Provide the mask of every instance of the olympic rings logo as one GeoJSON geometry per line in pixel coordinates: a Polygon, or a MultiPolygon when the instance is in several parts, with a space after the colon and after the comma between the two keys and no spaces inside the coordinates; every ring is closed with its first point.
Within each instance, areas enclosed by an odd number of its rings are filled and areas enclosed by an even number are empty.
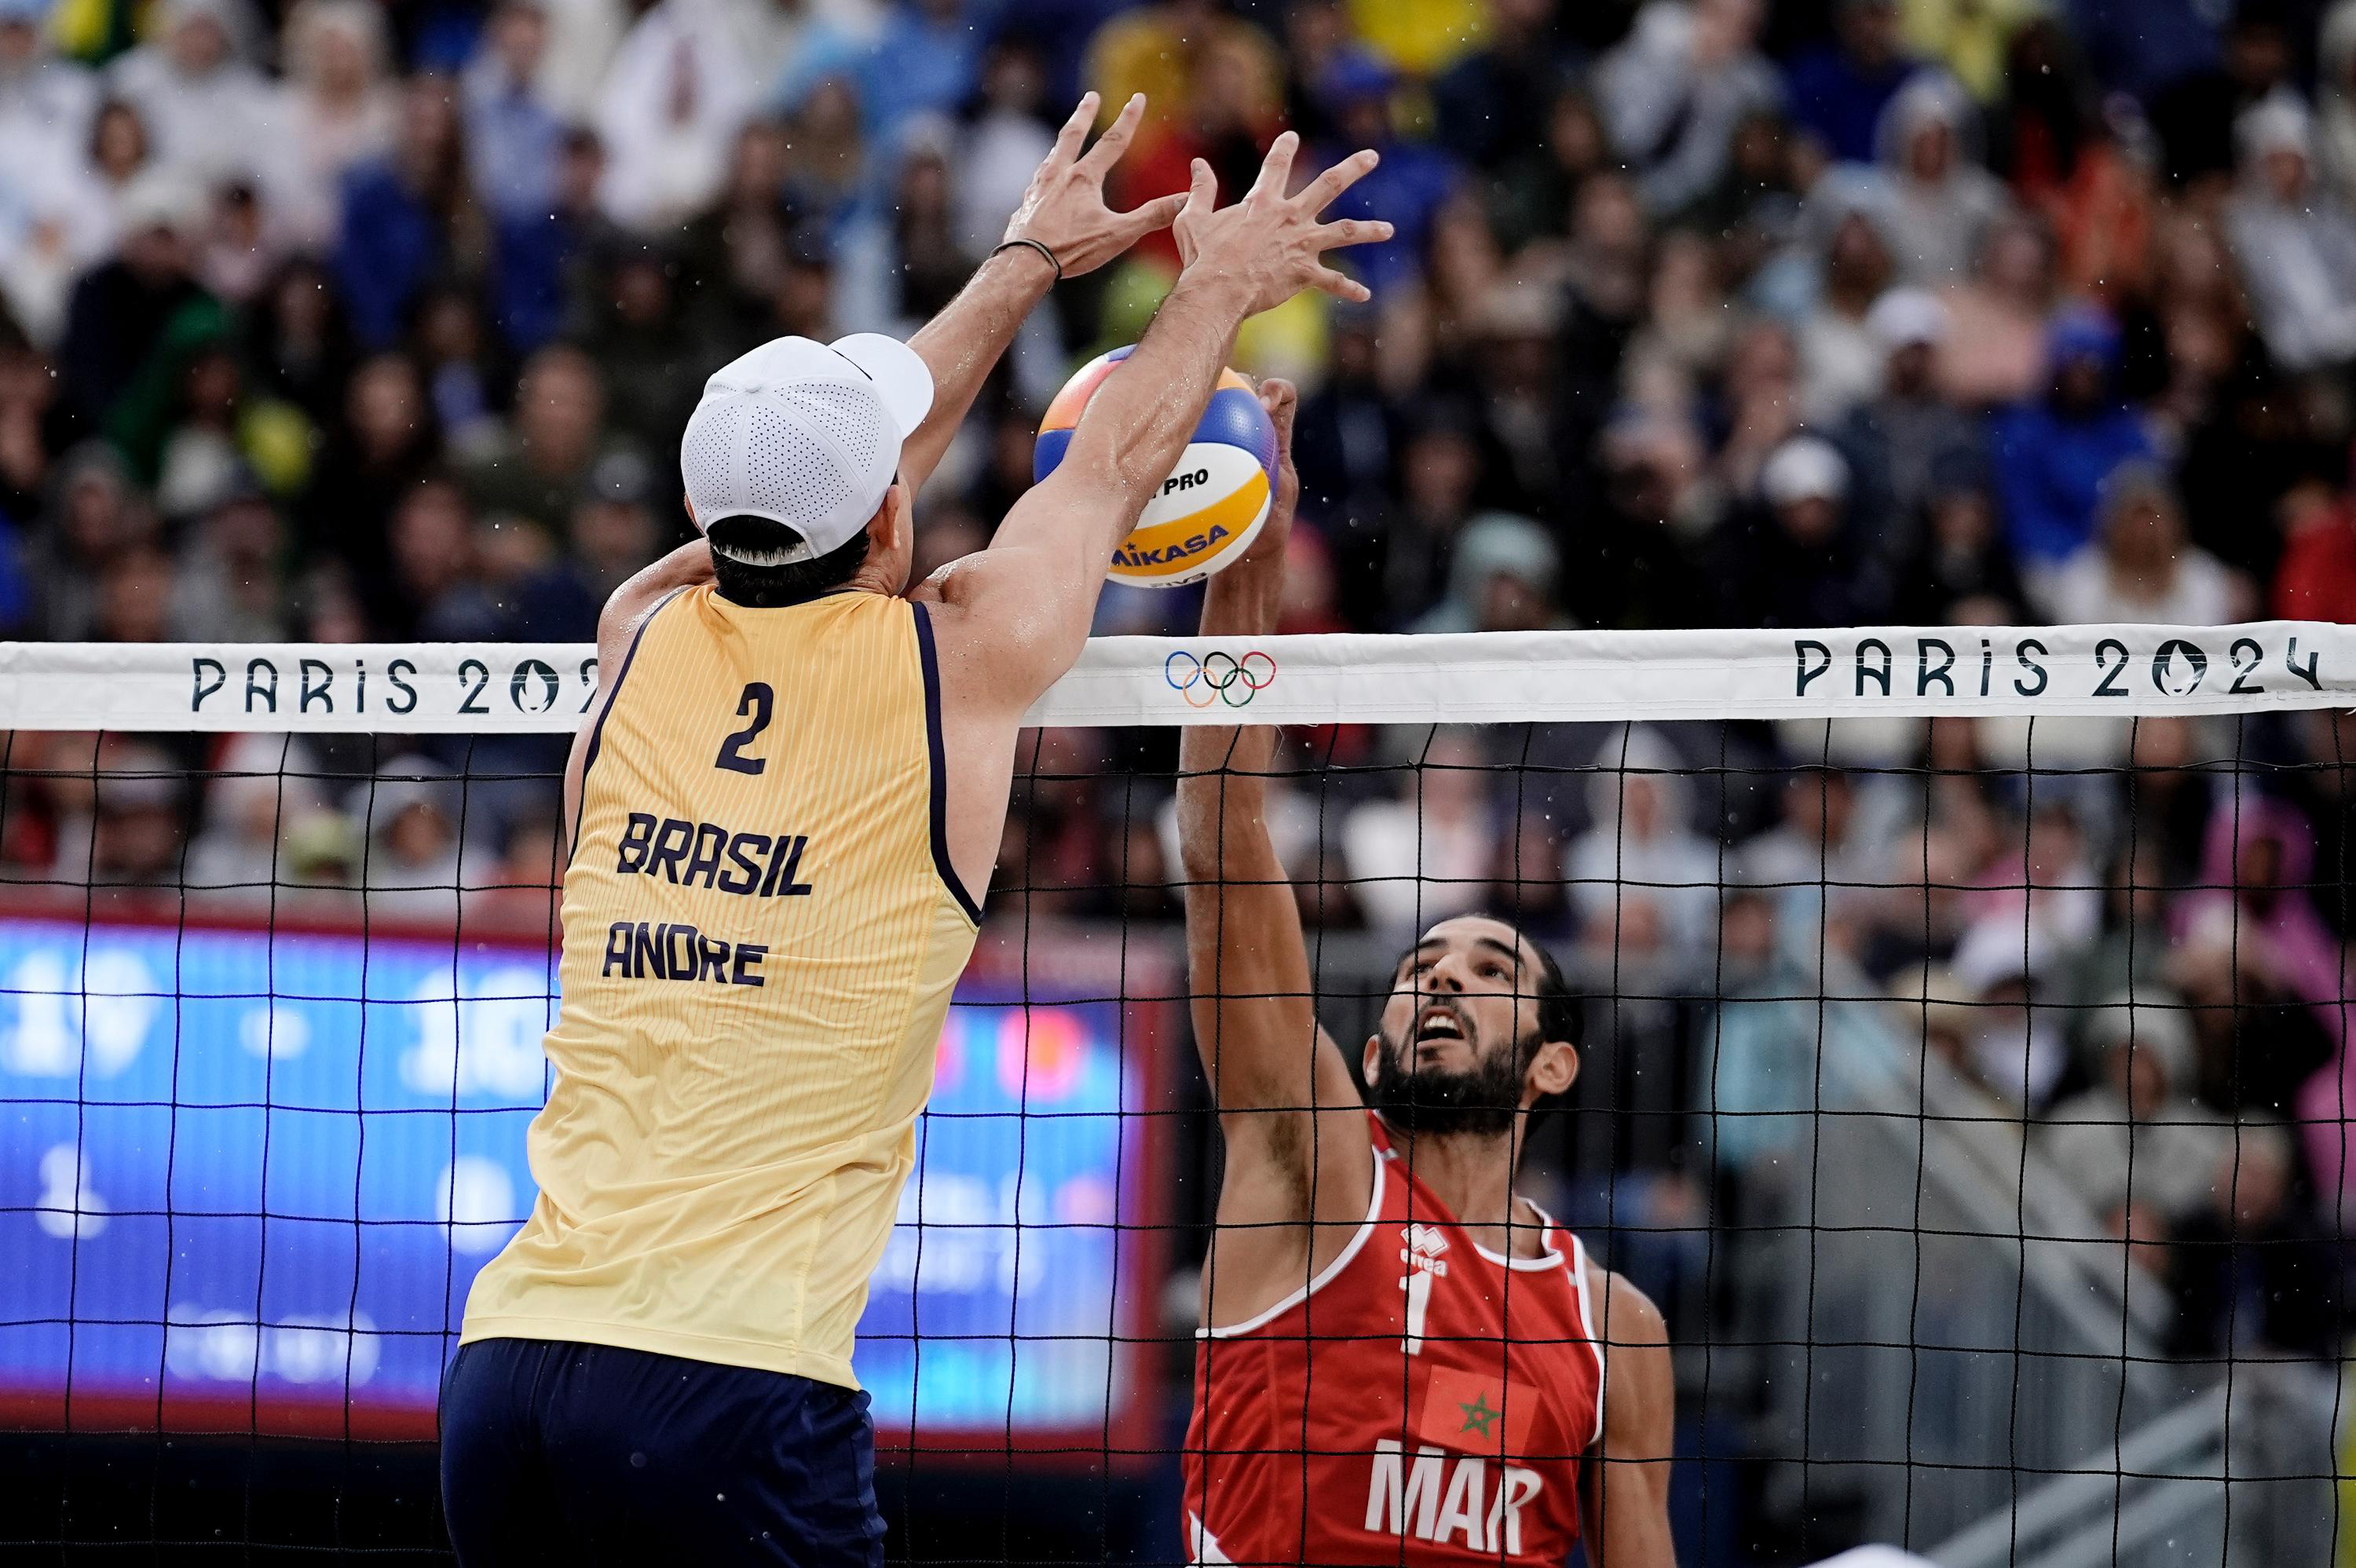
{"type": "Polygon", "coordinates": [[[1205,709],[1219,701],[1232,708],[1242,708],[1274,680],[1278,669],[1271,656],[1255,649],[1239,657],[1217,650],[1200,657],[1184,650],[1177,650],[1165,659],[1165,681],[1193,707],[1205,709]]]}

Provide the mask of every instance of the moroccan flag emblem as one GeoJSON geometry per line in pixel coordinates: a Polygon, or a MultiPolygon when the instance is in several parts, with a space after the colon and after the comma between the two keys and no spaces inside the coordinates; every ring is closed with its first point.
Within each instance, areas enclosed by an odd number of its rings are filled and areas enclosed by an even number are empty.
{"type": "Polygon", "coordinates": [[[1542,1394],[1531,1385],[1509,1380],[1497,1371],[1478,1372],[1432,1365],[1429,1368],[1415,1432],[1420,1441],[1468,1453],[1519,1456],[1543,1452],[1533,1440],[1543,1420],[1542,1394]]]}

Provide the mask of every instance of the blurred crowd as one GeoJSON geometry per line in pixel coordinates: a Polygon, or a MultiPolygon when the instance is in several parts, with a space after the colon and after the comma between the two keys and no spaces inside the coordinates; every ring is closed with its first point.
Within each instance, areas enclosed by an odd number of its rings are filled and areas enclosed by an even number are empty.
{"type": "MultiPolygon", "coordinates": [[[[0,635],[73,641],[587,639],[605,593],[684,532],[677,434],[708,370],[769,335],[914,330],[979,264],[1078,91],[1150,95],[1149,121],[1114,179],[1121,206],[1182,188],[1197,155],[1236,191],[1281,128],[1305,136],[1304,173],[1361,144],[1384,159],[1342,206],[1396,224],[1393,240],[1344,255],[1376,290],[1364,307],[1309,294],[1248,325],[1238,363],[1301,383],[1287,632],[2356,619],[2356,0],[0,0],[0,635]]],[[[1455,907],[1503,907],[1566,943],[1594,986],[1708,997],[1702,1009],[1614,1008],[1611,1029],[1681,1061],[1670,1096],[1756,1114],[1633,1138],[1626,1161],[1692,1184],[1772,1164],[1826,1059],[1870,1080],[1921,1047],[2017,1120],[2183,1302],[2188,1344],[2235,1331],[2319,1344],[2280,1270],[2310,1267],[2351,1169],[2319,1119],[2341,1101],[2356,722],[2327,715],[2227,723],[1946,723],[1804,735],[1756,726],[1386,733],[1350,725],[1296,737],[1275,823],[1316,923],[1391,933],[1455,907]],[[1820,1000],[1855,975],[1911,1004],[1820,1000]]],[[[543,741],[17,736],[11,743],[0,859],[16,880],[187,889],[255,907],[434,923],[480,908],[544,923],[562,856],[543,741]]],[[[1031,737],[993,907],[1076,919],[1173,916],[1167,737],[1055,731],[1031,737]]],[[[1037,413],[1073,363],[1139,335],[1176,270],[1166,236],[1058,293],[1026,328],[917,509],[919,571],[980,547],[1027,479],[1037,413]]],[[[1100,632],[1191,630],[1193,596],[1110,589],[1100,632]]]]}

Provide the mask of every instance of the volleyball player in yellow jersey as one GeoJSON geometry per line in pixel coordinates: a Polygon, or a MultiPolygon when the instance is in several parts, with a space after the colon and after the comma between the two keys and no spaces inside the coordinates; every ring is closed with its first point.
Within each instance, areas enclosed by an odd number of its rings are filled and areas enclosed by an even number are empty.
{"type": "Polygon", "coordinates": [[[1136,100],[1085,154],[1093,94],[1067,123],[995,252],[962,293],[912,341],[777,339],[715,373],[681,439],[689,507],[707,534],[619,590],[600,627],[606,696],[576,745],[566,784],[577,827],[563,893],[562,1010],[545,1044],[556,1074],[529,1143],[540,1195],[526,1226],[477,1278],[443,1399],[444,1499],[461,1563],[880,1564],[870,1421],[851,1365],[854,1329],[895,1214],[952,986],[968,956],[1003,823],[1022,715],[1080,653],[1112,551],[1179,456],[1247,317],[1312,285],[1355,299],[1365,291],[1322,264],[1325,250],[1388,234],[1384,223],[1320,222],[1318,212],[1375,163],[1363,152],[1289,195],[1295,138],[1280,137],[1249,194],[1224,209],[1205,165],[1186,196],[1114,214],[1100,187],[1143,110],[1136,100]],[[1058,470],[1011,509],[989,547],[905,593],[913,547],[910,502],[1021,321],[1057,277],[1093,269],[1173,219],[1184,269],[1138,348],[1096,395],[1058,470]]]}

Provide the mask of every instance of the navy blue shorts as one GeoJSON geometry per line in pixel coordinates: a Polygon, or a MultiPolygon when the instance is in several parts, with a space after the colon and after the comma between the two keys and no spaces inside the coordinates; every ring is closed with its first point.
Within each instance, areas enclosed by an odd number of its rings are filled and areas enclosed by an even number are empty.
{"type": "Polygon", "coordinates": [[[792,1564],[798,1568],[880,1568],[885,1530],[875,1502],[873,1429],[866,1393],[808,1379],[598,1345],[492,1339],[462,1346],[444,1377],[441,1407],[441,1481],[450,1532],[463,1568],[542,1563],[638,1565],[659,1563],[792,1564]]]}

